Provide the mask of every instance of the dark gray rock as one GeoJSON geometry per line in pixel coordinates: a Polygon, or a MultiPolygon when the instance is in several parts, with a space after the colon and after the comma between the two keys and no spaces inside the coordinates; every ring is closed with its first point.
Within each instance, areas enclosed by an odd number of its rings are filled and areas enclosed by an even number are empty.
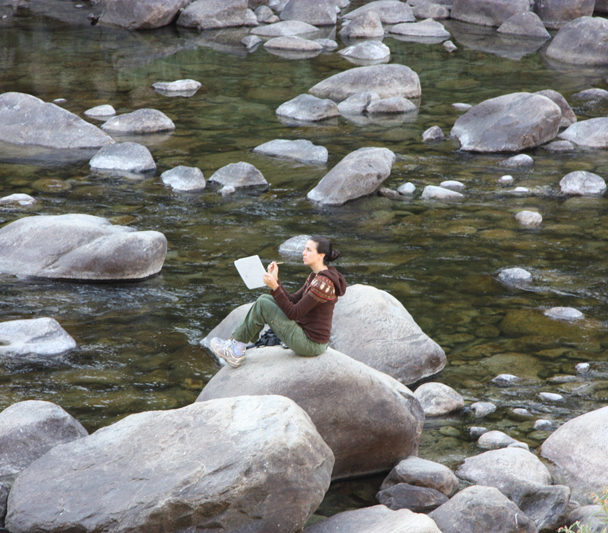
{"type": "Polygon", "coordinates": [[[172,120],[159,110],[144,108],[132,112],[114,116],[107,121],[100,127],[107,132],[117,134],[139,134],[154,133],[175,130],[175,125],[172,120]]]}
{"type": "Polygon", "coordinates": [[[99,19],[99,23],[118,26],[131,30],[142,30],[159,28],[171,24],[183,8],[189,4],[191,0],[139,0],[135,2],[131,0],[99,0],[103,10],[99,19]]]}
{"type": "Polygon", "coordinates": [[[516,14],[528,11],[530,7],[529,0],[454,0],[451,12],[451,18],[461,21],[476,24],[490,26],[499,26],[512,16],[516,14]]]}
{"type": "Polygon", "coordinates": [[[97,127],[85,121],[76,115],[52,103],[46,103],[42,100],[29,94],[14,92],[6,92],[0,95],[0,141],[17,145],[32,145],[55,149],[73,149],[96,148],[114,143],[113,139],[97,127]]]}
{"type": "Polygon", "coordinates": [[[370,286],[357,284],[349,286],[344,296],[340,297],[335,307],[330,345],[336,349],[370,366],[388,374],[405,384],[411,384],[440,371],[446,365],[446,356],[441,347],[426,335],[399,301],[388,293],[370,286]]]}
{"type": "Polygon", "coordinates": [[[161,269],[166,255],[167,243],[165,236],[158,231],[137,231],[129,227],[112,225],[107,219],[83,214],[67,214],[52,216],[38,216],[22,218],[4,226],[0,231],[0,272],[23,276],[80,280],[136,280],[146,278],[158,273],[161,269]]]}
{"type": "Polygon", "coordinates": [[[396,64],[357,67],[334,75],[314,85],[308,92],[320,98],[330,98],[336,101],[341,101],[358,92],[375,91],[381,99],[396,96],[401,96],[407,98],[417,98],[421,96],[420,82],[417,73],[407,66],[396,64]]]}
{"type": "Polygon", "coordinates": [[[564,97],[559,92],[549,89],[544,90],[540,91],[534,94],[539,94],[546,97],[550,99],[559,106],[562,112],[562,117],[560,123],[560,128],[566,128],[577,121],[577,118],[574,112],[564,97]]]}
{"type": "Polygon", "coordinates": [[[162,173],[160,177],[164,184],[169,186],[178,191],[199,191],[205,189],[206,185],[205,179],[203,173],[199,168],[180,165],[162,173]]]}
{"type": "Polygon", "coordinates": [[[589,196],[602,196],[606,191],[606,182],[602,177],[594,173],[587,171],[575,171],[567,174],[561,179],[559,183],[562,194],[570,195],[589,196]]]}
{"type": "Polygon", "coordinates": [[[382,504],[370,507],[338,513],[305,529],[303,533],[429,533],[441,533],[434,521],[426,515],[412,512],[406,509],[402,509],[395,511],[389,509],[382,504]]]}
{"type": "Polygon", "coordinates": [[[321,26],[334,25],[337,20],[337,15],[334,1],[329,0],[289,0],[281,12],[280,15],[281,20],[295,20],[302,21],[315,26],[321,26]]]}
{"type": "Polygon", "coordinates": [[[481,531],[496,533],[536,533],[537,529],[533,521],[528,518],[518,507],[497,489],[492,487],[473,485],[459,492],[448,501],[429,514],[443,533],[477,533],[481,531]]]}
{"type": "Polygon", "coordinates": [[[561,28],[551,41],[546,50],[546,54],[548,58],[581,66],[586,65],[599,66],[608,64],[608,18],[582,16],[567,23],[561,28]]]}
{"type": "Polygon", "coordinates": [[[535,5],[535,9],[547,28],[552,29],[556,29],[561,27],[568,22],[577,18],[584,16],[592,16],[594,11],[595,0],[538,0],[535,5]]]}
{"type": "Polygon", "coordinates": [[[385,148],[377,148],[365,147],[350,153],[334,166],[307,195],[307,199],[326,205],[342,205],[347,202],[372,193],[389,177],[395,158],[395,153],[385,148]]]}
{"type": "Polygon", "coordinates": [[[10,532],[21,533],[44,530],[50,532],[81,531],[103,531],[130,532],[216,530],[268,533],[295,533],[301,530],[308,518],[320,503],[329,485],[333,456],[306,414],[286,397],[267,396],[241,397],[194,403],[181,409],[146,412],[131,415],[84,438],[57,446],[18,475],[10,494],[6,524],[10,532]]]}
{"type": "Polygon", "coordinates": [[[307,164],[322,165],[328,162],[328,150],[322,146],[314,145],[311,141],[304,139],[291,140],[281,139],[276,139],[257,146],[253,149],[253,152],[269,156],[293,160],[307,164]]]}
{"type": "Polygon", "coordinates": [[[292,399],[307,412],[321,435],[333,451],[335,458],[333,478],[343,478],[376,472],[389,468],[401,458],[416,453],[424,417],[421,407],[409,389],[389,376],[373,369],[331,348],[319,356],[311,358],[298,357],[291,350],[280,347],[267,347],[248,350],[246,362],[236,370],[224,367],[207,383],[197,401],[241,395],[280,394],[292,399]]]}
{"type": "Polygon", "coordinates": [[[346,21],[342,28],[339,32],[339,36],[344,40],[361,39],[378,39],[384,37],[384,29],[379,15],[373,11],[367,11],[356,16],[351,19],[346,21]]]}
{"type": "Polygon", "coordinates": [[[61,355],[77,347],[76,342],[61,326],[55,319],[46,317],[42,318],[15,320],[0,322],[0,359],[34,361],[45,361],[54,356],[61,355]]]}
{"type": "Polygon", "coordinates": [[[449,497],[453,495],[458,489],[459,482],[455,474],[447,467],[441,464],[414,456],[410,456],[397,464],[386,477],[381,486],[381,490],[389,488],[399,483],[405,483],[416,486],[433,488],[449,497]]]}
{"type": "Polygon", "coordinates": [[[528,11],[515,14],[509,18],[498,27],[497,31],[504,34],[517,35],[534,38],[549,39],[551,36],[539,16],[532,12],[528,11]]]}
{"type": "Polygon", "coordinates": [[[123,142],[105,146],[98,150],[88,163],[92,170],[110,173],[115,173],[137,174],[149,172],[156,170],[156,164],[148,148],[138,143],[132,142],[123,142]]]}
{"type": "Polygon", "coordinates": [[[461,144],[461,149],[468,151],[483,152],[516,152],[543,144],[553,139],[557,135],[562,114],[560,107],[545,96],[523,92],[504,95],[487,100],[473,107],[457,119],[451,131],[451,135],[457,137],[461,144]]]}
{"type": "Polygon", "coordinates": [[[577,145],[592,148],[608,148],[608,117],[600,117],[591,119],[580,121],[573,124],[564,131],[559,134],[560,138],[567,140],[577,145]]]}
{"type": "Polygon", "coordinates": [[[177,20],[177,25],[190,28],[196,28],[200,30],[204,30],[243,26],[247,24],[248,0],[196,0],[187,4],[187,8],[183,9],[177,20]]]}
{"type": "Polygon", "coordinates": [[[236,189],[245,188],[251,188],[265,190],[269,187],[269,184],[259,170],[251,164],[246,162],[239,162],[226,165],[219,169],[210,177],[208,181],[224,186],[231,186],[236,189]]]}
{"type": "Polygon", "coordinates": [[[320,98],[307,94],[301,94],[296,97],[280,105],[276,110],[276,114],[281,117],[291,120],[302,122],[315,122],[335,117],[339,115],[338,107],[334,101],[326,98],[320,98]]]}
{"type": "Polygon", "coordinates": [[[54,446],[87,436],[87,432],[80,423],[60,407],[48,401],[29,400],[16,403],[0,412],[0,527],[2,527],[5,514],[7,499],[11,487],[17,475],[54,446]]]}
{"type": "Polygon", "coordinates": [[[364,5],[345,14],[343,18],[349,20],[353,19],[365,13],[372,12],[376,13],[383,24],[396,24],[404,22],[415,22],[416,19],[412,9],[407,3],[397,0],[377,0],[364,4],[364,5]]]}
{"type": "Polygon", "coordinates": [[[376,494],[376,498],[379,503],[393,510],[402,509],[408,509],[415,512],[427,513],[435,509],[440,505],[448,501],[448,497],[442,493],[432,488],[416,486],[405,483],[399,483],[389,488],[381,490],[376,494]]]}

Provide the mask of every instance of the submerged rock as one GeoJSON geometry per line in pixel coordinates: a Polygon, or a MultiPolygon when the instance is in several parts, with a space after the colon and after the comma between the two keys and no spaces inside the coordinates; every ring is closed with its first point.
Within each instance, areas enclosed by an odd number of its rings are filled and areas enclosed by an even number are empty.
{"type": "Polygon", "coordinates": [[[341,101],[356,93],[366,91],[375,91],[381,99],[396,96],[401,96],[407,98],[417,98],[421,95],[420,82],[417,73],[407,66],[396,64],[388,64],[386,65],[379,65],[356,67],[334,75],[314,85],[308,92],[320,98],[330,98],[336,101],[341,101]]]}
{"type": "Polygon", "coordinates": [[[280,394],[292,399],[308,413],[317,429],[335,455],[334,479],[378,472],[390,467],[401,458],[412,454],[416,454],[424,417],[421,407],[409,389],[394,379],[363,364],[331,348],[319,356],[310,358],[299,357],[291,350],[276,346],[248,350],[246,362],[237,370],[224,367],[208,382],[197,401],[236,396],[244,394],[253,395],[280,394]]]}
{"type": "Polygon", "coordinates": [[[191,0],[138,0],[136,3],[131,0],[103,0],[101,3],[103,7],[102,13],[99,19],[99,23],[118,26],[131,30],[142,30],[159,28],[171,24],[182,9],[189,4],[191,0]]]}
{"type": "Polygon", "coordinates": [[[125,142],[102,147],[91,159],[89,163],[92,170],[114,173],[144,173],[156,170],[156,164],[149,150],[144,146],[138,143],[130,142],[125,142]]]}
{"type": "Polygon", "coordinates": [[[166,255],[167,243],[165,236],[158,231],[136,231],[132,228],[113,225],[105,218],[82,214],[53,215],[22,218],[0,228],[0,272],[22,276],[79,280],[136,280],[146,278],[158,273],[161,269],[166,255]]]}
{"type": "Polygon", "coordinates": [[[276,139],[257,146],[253,149],[253,152],[269,156],[289,159],[303,163],[321,165],[327,163],[328,157],[328,150],[322,146],[314,145],[311,141],[304,139],[291,140],[281,139],[276,139]]]}
{"type": "Polygon", "coordinates": [[[246,162],[240,162],[227,165],[217,170],[209,179],[210,182],[216,183],[222,186],[230,186],[236,189],[248,188],[252,188],[264,190],[268,189],[269,184],[259,170],[251,164],[246,162]]]}
{"type": "Polygon", "coordinates": [[[424,189],[422,193],[421,198],[425,200],[434,200],[443,201],[460,200],[464,198],[464,195],[461,193],[444,187],[428,185],[424,189]]]}
{"type": "Polygon", "coordinates": [[[27,94],[15,92],[6,92],[0,95],[0,141],[17,145],[32,145],[55,149],[73,149],[96,148],[114,143],[113,139],[97,127],[85,121],[76,115],[52,103],[46,103],[37,97],[27,94]]]}
{"type": "Polygon", "coordinates": [[[534,228],[539,227],[542,223],[543,219],[541,214],[535,211],[525,210],[518,212],[515,216],[516,221],[522,226],[530,228],[534,228]]]}
{"type": "Polygon", "coordinates": [[[342,205],[348,201],[373,193],[389,176],[395,159],[395,153],[385,148],[364,147],[350,153],[331,169],[307,195],[307,199],[326,205],[342,205]]]}
{"type": "Polygon", "coordinates": [[[534,159],[530,156],[526,154],[519,154],[500,161],[499,166],[518,169],[519,168],[529,168],[534,166],[534,159]]]}
{"type": "Polygon", "coordinates": [[[550,318],[561,320],[573,321],[583,319],[585,315],[580,311],[571,307],[553,307],[544,311],[544,315],[550,318]]]}
{"type": "Polygon", "coordinates": [[[63,354],[76,348],[76,342],[61,326],[54,318],[45,317],[32,319],[15,320],[0,322],[0,359],[7,359],[12,360],[17,359],[29,361],[46,361],[49,357],[63,354]]]}
{"type": "Polygon", "coordinates": [[[153,133],[167,131],[171,131],[175,129],[175,125],[172,120],[160,111],[154,109],[144,108],[132,112],[115,116],[104,123],[101,127],[104,131],[117,134],[136,134],[153,133]]]}
{"type": "Polygon", "coordinates": [[[487,100],[473,107],[457,119],[450,133],[459,139],[462,150],[481,152],[515,152],[544,144],[557,136],[562,113],[558,105],[548,98],[541,95],[522,92],[504,95],[487,100]]]}
{"type": "Polygon", "coordinates": [[[203,173],[198,167],[189,167],[180,165],[164,172],[160,176],[163,183],[170,186],[175,190],[182,191],[195,191],[205,189],[206,185],[203,173]]]}
{"type": "Polygon", "coordinates": [[[583,16],[565,24],[552,39],[546,50],[546,55],[551,59],[578,65],[608,65],[608,18],[583,16]]]}
{"type": "Polygon", "coordinates": [[[9,530],[18,533],[43,529],[47,531],[166,531],[215,529],[264,533],[296,533],[302,529],[306,521],[322,500],[329,485],[333,459],[332,453],[302,409],[285,397],[267,395],[254,397],[241,397],[194,403],[180,409],[145,412],[131,415],[86,437],[55,447],[19,474],[12,488],[6,523],[9,530]]]}
{"type": "Polygon", "coordinates": [[[407,98],[396,96],[394,97],[377,99],[370,102],[365,110],[370,114],[386,114],[407,113],[411,113],[417,111],[417,106],[407,98]]]}

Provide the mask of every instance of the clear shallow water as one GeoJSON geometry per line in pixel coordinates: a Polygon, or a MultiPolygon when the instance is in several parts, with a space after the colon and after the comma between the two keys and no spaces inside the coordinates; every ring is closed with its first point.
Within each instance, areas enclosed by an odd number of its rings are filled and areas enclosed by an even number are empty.
{"type": "MultiPolygon", "coordinates": [[[[331,234],[344,252],[339,266],[351,283],[367,283],[394,294],[407,308],[422,328],[445,349],[449,361],[444,371],[433,378],[454,387],[470,402],[487,399],[498,404],[498,413],[479,421],[467,413],[427,421],[419,455],[453,465],[476,450],[466,435],[470,424],[500,429],[536,447],[548,434],[533,431],[533,420],[543,417],[560,422],[605,404],[608,396],[606,250],[608,211],[606,199],[560,198],[558,180],[571,170],[589,170],[608,178],[608,151],[582,150],[567,154],[550,154],[541,148],[530,151],[536,162],[532,171],[510,171],[497,165],[506,155],[460,154],[454,141],[423,145],[420,134],[435,123],[448,133],[458,115],[450,105],[455,102],[476,103],[490,97],[521,90],[557,89],[571,102],[579,119],[605,115],[608,109],[575,103],[571,95],[587,87],[605,87],[606,72],[547,63],[541,52],[518,57],[529,42],[506,43],[484,28],[449,24],[459,51],[448,55],[439,44],[422,44],[386,38],[394,62],[406,64],[419,73],[423,92],[417,117],[359,125],[342,119],[313,126],[289,126],[278,121],[273,110],[327,76],[354,66],[334,53],[294,62],[269,54],[262,48],[247,56],[239,42],[245,32],[238,30],[205,35],[173,28],[138,34],[96,26],[73,27],[23,14],[0,24],[0,90],[28,92],[45,100],[66,97],[64,107],[78,114],[95,105],[110,103],[121,113],[144,107],[158,108],[175,120],[175,133],[136,139],[150,147],[160,170],[138,180],[96,176],[88,170],[88,153],[72,162],[28,150],[0,147],[0,195],[25,192],[39,199],[38,214],[79,212],[108,217],[118,223],[162,231],[169,240],[169,252],[161,275],[140,283],[95,285],[20,279],[0,275],[0,320],[53,316],[80,345],[59,364],[47,366],[4,364],[0,367],[0,409],[24,399],[46,399],[61,405],[92,431],[136,411],[181,407],[193,401],[218,368],[197,342],[234,307],[255,298],[257,292],[245,292],[231,264],[233,257],[258,253],[267,261],[277,257],[278,244],[295,235],[312,232],[331,234]],[[362,146],[387,146],[399,155],[387,185],[393,188],[408,180],[417,185],[417,195],[411,200],[368,197],[335,209],[311,205],[304,196],[341,157],[362,146]],[[160,182],[159,173],[178,164],[200,167],[207,178],[222,165],[243,160],[256,165],[272,185],[266,193],[223,198],[210,189],[198,194],[176,194],[160,182]],[[329,149],[328,166],[311,167],[252,154],[252,147],[275,138],[306,138],[329,149]],[[418,200],[422,187],[455,178],[467,184],[466,200],[452,205],[418,200]],[[194,77],[205,86],[192,98],[169,98],[152,91],[152,82],[194,77]],[[511,289],[495,281],[498,269],[515,266],[529,269],[536,279],[527,289],[511,289]],[[572,326],[544,318],[542,310],[555,306],[573,306],[584,312],[587,319],[572,326]],[[522,209],[538,209],[545,219],[539,230],[520,229],[513,216],[522,209]],[[502,174],[513,174],[517,185],[529,187],[533,193],[522,198],[511,195],[496,183],[502,174]],[[502,389],[489,382],[498,373],[513,373],[525,379],[517,386],[502,389]],[[565,382],[558,376],[573,375],[575,363],[591,361],[591,375],[565,382]],[[565,402],[551,405],[538,399],[538,391],[564,393],[565,402]],[[535,416],[522,420],[509,413],[513,407],[527,407],[535,416]]],[[[321,511],[327,514],[337,509],[371,504],[379,481],[336,483],[321,511]]],[[[282,267],[282,277],[295,289],[307,273],[301,265],[289,262],[282,267]]],[[[22,217],[24,212],[0,211],[0,224],[22,217]]]]}

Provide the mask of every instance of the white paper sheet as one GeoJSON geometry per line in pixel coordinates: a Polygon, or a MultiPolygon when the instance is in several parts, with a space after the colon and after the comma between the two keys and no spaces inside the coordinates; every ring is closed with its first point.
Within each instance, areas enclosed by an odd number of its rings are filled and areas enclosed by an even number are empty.
{"type": "Polygon", "coordinates": [[[258,255],[241,258],[234,261],[234,264],[242,279],[248,289],[253,289],[265,286],[263,278],[266,271],[264,268],[258,255]]]}

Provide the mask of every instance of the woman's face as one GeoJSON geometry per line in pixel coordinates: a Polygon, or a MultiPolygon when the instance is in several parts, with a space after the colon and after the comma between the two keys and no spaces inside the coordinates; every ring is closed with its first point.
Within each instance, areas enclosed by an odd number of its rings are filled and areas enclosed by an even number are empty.
{"type": "Polygon", "coordinates": [[[303,256],[303,263],[308,266],[319,265],[317,264],[323,263],[323,259],[325,255],[318,253],[317,248],[317,243],[310,239],[306,241],[302,256],[303,256]]]}

